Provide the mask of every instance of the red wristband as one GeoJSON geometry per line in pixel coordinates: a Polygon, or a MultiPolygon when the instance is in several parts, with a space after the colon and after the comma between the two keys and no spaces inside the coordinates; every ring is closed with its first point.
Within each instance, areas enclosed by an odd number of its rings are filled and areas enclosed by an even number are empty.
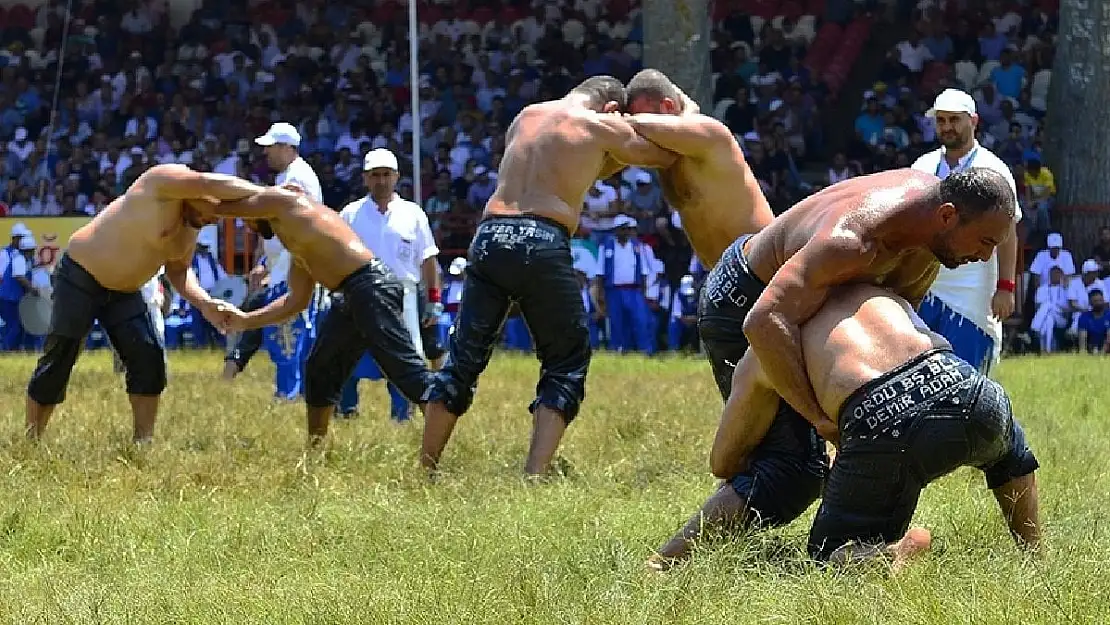
{"type": "Polygon", "coordinates": [[[431,303],[441,303],[441,293],[439,288],[429,287],[427,291],[428,301],[431,303]]]}
{"type": "Polygon", "coordinates": [[[997,281],[996,286],[997,289],[1013,293],[1015,292],[1016,286],[1015,282],[1011,280],[1001,280],[1001,279],[997,281]]]}

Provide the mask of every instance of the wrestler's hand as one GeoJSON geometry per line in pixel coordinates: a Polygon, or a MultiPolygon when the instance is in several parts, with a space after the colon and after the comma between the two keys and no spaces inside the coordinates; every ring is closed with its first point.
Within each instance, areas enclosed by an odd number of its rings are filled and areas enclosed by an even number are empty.
{"type": "Polygon", "coordinates": [[[246,314],[230,303],[220,300],[215,300],[201,312],[209,322],[219,331],[223,334],[241,332],[246,329],[246,314]]]}
{"type": "Polygon", "coordinates": [[[288,183],[281,185],[281,188],[290,191],[294,192],[300,195],[306,195],[305,190],[298,185],[293,183],[288,183]]]}
{"type": "Polygon", "coordinates": [[[251,292],[255,292],[261,289],[263,281],[267,274],[267,268],[260,265],[251,270],[248,275],[248,287],[251,292]]]}
{"type": "Polygon", "coordinates": [[[991,305],[992,314],[1001,321],[1005,321],[1012,315],[1015,308],[1015,296],[1013,292],[999,289],[995,292],[992,298],[991,305]]]}

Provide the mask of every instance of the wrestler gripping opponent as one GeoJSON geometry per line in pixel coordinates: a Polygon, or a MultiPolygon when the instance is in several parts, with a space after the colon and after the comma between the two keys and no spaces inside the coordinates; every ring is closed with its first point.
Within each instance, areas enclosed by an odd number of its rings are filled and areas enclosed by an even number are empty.
{"type": "Polygon", "coordinates": [[[64,400],[69,378],[84,340],[97,319],[121,358],[126,372],[126,386],[133,413],[135,443],[146,443],[152,439],[160,395],[166,386],[166,366],[163,347],[140,290],[165,264],[165,276],[177,292],[210,321],[221,318],[216,302],[200,287],[190,266],[199,230],[216,219],[204,210],[212,201],[244,199],[258,188],[234,177],[196,172],[179,165],[158,165],[143,173],[124,193],[88,223],[74,233],[56,268],[51,325],[42,354],[28,384],[26,419],[28,437],[40,438],[56,406],[64,400]]]}
{"type": "Polygon", "coordinates": [[[733,369],[747,351],[748,341],[782,399],[766,436],[724,436],[733,427],[726,411],[709,459],[714,474],[729,481],[736,496],[732,515],[748,509],[747,520],[770,526],[786,524],[805,511],[817,497],[828,466],[824,446],[818,434],[835,443],[838,429],[816,401],[804,367],[797,328],[822,306],[830,287],[856,282],[881,284],[918,306],[942,263],[950,267],[988,258],[1010,228],[1015,199],[1007,181],[994,171],[972,168],[941,181],[933,176],[909,170],[896,170],[852,179],[832,186],[800,202],[755,235],[745,235],[732,245],[706,279],[699,306],[699,330],[722,395],[730,397],[733,369]],[[751,459],[742,467],[741,458],[751,459]]]}
{"type": "Polygon", "coordinates": [[[568,240],[577,226],[586,191],[601,175],[611,174],[627,164],[655,167],[669,167],[675,157],[637,135],[619,114],[602,114],[619,110],[624,103],[624,85],[610,76],[588,78],[562,99],[527,106],[508,128],[506,151],[498,173],[497,186],[471,244],[463,298],[443,369],[438,373],[426,407],[422,461],[427,468],[435,468],[458,419],[471,405],[479,375],[486,368],[511,302],[517,302],[531,332],[542,367],[536,399],[530,407],[534,421],[533,437],[525,469],[528,474],[545,473],[568,424],[576,417],[581,403],[590,356],[588,327],[568,240]]]}
{"type": "Polygon", "coordinates": [[[708,267],[714,266],[727,247],[741,235],[755,233],[770,224],[774,216],[731,131],[718,120],[698,113],[697,105],[660,71],[646,68],[634,76],[627,86],[628,120],[636,132],[657,145],[678,155],[674,165],[660,172],[663,192],[668,203],[678,211],[684,230],[699,259],[708,267]]]}
{"type": "Polygon", "coordinates": [[[334,409],[339,400],[342,386],[364,352],[368,351],[389,380],[411,401],[420,402],[428,387],[431,375],[402,321],[403,286],[381,261],[374,257],[338,213],[297,191],[274,187],[268,188],[255,187],[258,193],[240,202],[222,202],[212,209],[218,216],[239,217],[266,240],[276,236],[293,258],[287,278],[288,292],[264,307],[246,314],[229,304],[221,304],[221,329],[239,332],[279,324],[306,309],[314,295],[317,281],[332,292],[332,305],[317,334],[305,367],[305,394],[309,445],[313,445],[325,439],[334,409]]]}
{"type": "MultiPolygon", "coordinates": [[[[931,331],[904,299],[873,285],[837,287],[817,314],[804,323],[799,334],[807,372],[821,409],[833,417],[841,434],[839,452],[829,476],[807,544],[813,558],[838,561],[885,554],[893,557],[896,568],[929,545],[930,535],[924,528],[907,531],[921,491],[929,483],[965,465],[982,469],[1013,535],[1022,545],[1035,547],[1039,540],[1038,498],[1034,471],[1040,466],[1028,446],[1003,388],[954,355],[947,339],[931,331]]],[[[733,394],[725,415],[739,426],[730,435],[758,438],[770,426],[780,400],[752,351],[743,356],[734,373],[733,394]]],[[[689,555],[691,541],[708,530],[722,529],[738,521],[734,516],[736,494],[724,485],[650,563],[660,569],[689,555]]]]}

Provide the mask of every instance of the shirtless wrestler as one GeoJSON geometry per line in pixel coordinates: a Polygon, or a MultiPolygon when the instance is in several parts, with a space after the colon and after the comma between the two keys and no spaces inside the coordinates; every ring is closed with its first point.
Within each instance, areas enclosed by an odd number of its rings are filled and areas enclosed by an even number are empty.
{"type": "Polygon", "coordinates": [[[165,265],[165,275],[175,290],[209,320],[217,320],[216,303],[199,285],[191,268],[199,228],[216,220],[203,210],[214,201],[243,199],[257,188],[233,177],[193,171],[181,165],[158,165],[143,173],[117,200],[73,234],[57,266],[50,327],[44,349],[28,385],[26,408],[27,436],[40,439],[56,406],[64,401],[69,379],[82,345],[95,320],[99,320],[126,369],[126,387],[134,418],[134,442],[145,443],[152,439],[160,396],[167,383],[164,350],[140,290],[165,265]]]}
{"type": "MultiPolygon", "coordinates": [[[[803,323],[799,336],[808,376],[821,409],[833,417],[841,435],[839,451],[829,475],[808,542],[809,555],[819,560],[845,561],[884,554],[893,557],[896,569],[930,544],[930,532],[921,528],[907,531],[921,491],[929,483],[965,465],[982,469],[1013,535],[1022,546],[1036,547],[1039,540],[1038,498],[1034,472],[1039,466],[1012,411],[1005,389],[956,356],[945,338],[931,331],[904,299],[873,285],[850,285],[834,288],[820,311],[803,323]]],[[[745,424],[741,436],[759,438],[773,420],[779,400],[753,351],[745,354],[736,368],[727,416],[745,424]]],[[[659,569],[687,557],[693,540],[703,533],[726,528],[731,522],[719,493],[649,562],[659,569]]]]}
{"type": "Polygon", "coordinates": [[[788,523],[805,511],[818,496],[828,466],[824,445],[818,434],[835,443],[838,430],[816,401],[803,364],[798,327],[821,307],[831,286],[856,282],[881,284],[918,306],[942,263],[950,267],[988,258],[1007,232],[1016,201],[1007,181],[998,173],[974,167],[942,181],[933,176],[909,170],[896,170],[852,179],[832,186],[800,202],[755,235],[742,236],[728,249],[707,278],[699,306],[699,327],[721,394],[730,397],[734,367],[746,353],[750,337],[753,351],[782,400],[765,436],[746,436],[741,422],[724,413],[710,456],[711,470],[731,485],[718,491],[722,506],[748,524],[772,526],[788,523]]]}
{"type": "Polygon", "coordinates": [[[498,173],[497,187],[487,206],[468,253],[468,266],[460,310],[450,339],[447,359],[434,384],[426,408],[422,461],[429,470],[436,467],[457,421],[471,406],[479,375],[485,369],[511,303],[518,303],[534,340],[542,368],[536,399],[532,402],[533,434],[525,469],[529,475],[546,472],[568,425],[576,416],[583,398],[590,353],[587,319],[569,245],[571,235],[576,229],[587,188],[599,178],[630,164],[651,167],[667,167],[675,156],[638,136],[618,112],[624,105],[624,85],[610,76],[590,77],[562,99],[527,106],[508,128],[506,151],[498,173]]]}
{"type": "Polygon", "coordinates": [[[698,112],[697,105],[659,70],[646,69],[633,76],[626,89],[629,115],[627,119],[636,132],[653,143],[676,154],[678,158],[672,166],[659,172],[665,198],[679,213],[683,228],[700,261],[707,267],[714,267],[727,248],[741,235],[758,232],[771,223],[774,216],[731,131],[718,120],[698,112]]]}
{"type": "Polygon", "coordinates": [[[263,307],[246,313],[228,304],[221,304],[221,330],[241,332],[279,324],[302,312],[309,305],[318,282],[331,291],[331,309],[320,327],[306,362],[304,383],[309,445],[316,445],[326,437],[332,413],[340,398],[342,386],[367,350],[388,379],[411,401],[420,404],[431,380],[424,358],[419,354],[403,321],[403,285],[389,269],[371,253],[336,211],[307,197],[299,188],[256,187],[258,193],[242,201],[220,203],[213,210],[221,216],[239,217],[266,240],[277,237],[291,256],[286,293],[263,307]]]}

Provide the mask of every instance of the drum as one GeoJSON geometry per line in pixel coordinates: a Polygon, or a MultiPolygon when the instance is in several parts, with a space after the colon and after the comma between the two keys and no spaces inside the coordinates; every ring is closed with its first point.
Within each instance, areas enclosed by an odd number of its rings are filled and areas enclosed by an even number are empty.
{"type": "Polygon", "coordinates": [[[52,299],[34,294],[26,294],[19,303],[20,320],[26,333],[36,336],[45,336],[49,330],[52,314],[52,299]]]}
{"type": "Polygon", "coordinates": [[[209,290],[209,294],[214,298],[225,301],[237,307],[241,306],[245,300],[248,292],[248,283],[242,276],[229,276],[220,280],[209,290]]]}

